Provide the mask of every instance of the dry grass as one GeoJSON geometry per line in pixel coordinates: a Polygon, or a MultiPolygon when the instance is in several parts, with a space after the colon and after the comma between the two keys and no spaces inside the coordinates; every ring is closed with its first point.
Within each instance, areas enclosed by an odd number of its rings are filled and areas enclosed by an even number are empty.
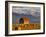
{"type": "Polygon", "coordinates": [[[12,26],[12,30],[29,30],[40,29],[40,24],[36,23],[34,24],[20,24],[17,26],[16,27],[17,24],[13,24],[12,26]]]}

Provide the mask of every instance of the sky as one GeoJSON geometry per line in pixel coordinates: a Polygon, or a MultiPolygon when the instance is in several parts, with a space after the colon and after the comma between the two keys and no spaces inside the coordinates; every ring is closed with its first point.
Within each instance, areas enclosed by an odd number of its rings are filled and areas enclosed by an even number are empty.
{"type": "Polygon", "coordinates": [[[16,6],[18,7],[13,6],[12,9],[12,17],[13,15],[12,19],[13,23],[16,23],[15,19],[16,21],[17,19],[25,16],[26,17],[30,18],[30,22],[35,23],[40,23],[40,7],[20,7],[16,6]]]}
{"type": "Polygon", "coordinates": [[[13,13],[24,14],[35,16],[38,15],[36,16],[40,16],[40,7],[16,7],[14,5],[12,9],[13,13]]]}

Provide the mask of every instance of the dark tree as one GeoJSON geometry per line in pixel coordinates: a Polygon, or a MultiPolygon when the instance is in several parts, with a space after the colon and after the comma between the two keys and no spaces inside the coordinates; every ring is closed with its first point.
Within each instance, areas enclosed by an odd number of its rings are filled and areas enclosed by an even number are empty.
{"type": "Polygon", "coordinates": [[[24,22],[23,18],[20,18],[19,22],[20,24],[24,24],[24,22]]]}

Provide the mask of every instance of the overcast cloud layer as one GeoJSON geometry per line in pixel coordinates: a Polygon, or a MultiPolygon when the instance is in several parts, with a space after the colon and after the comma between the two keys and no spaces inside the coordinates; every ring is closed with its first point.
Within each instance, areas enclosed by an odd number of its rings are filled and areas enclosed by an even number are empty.
{"type": "Polygon", "coordinates": [[[35,16],[40,16],[40,7],[17,7],[13,6],[12,11],[14,13],[23,14],[35,16]]]}

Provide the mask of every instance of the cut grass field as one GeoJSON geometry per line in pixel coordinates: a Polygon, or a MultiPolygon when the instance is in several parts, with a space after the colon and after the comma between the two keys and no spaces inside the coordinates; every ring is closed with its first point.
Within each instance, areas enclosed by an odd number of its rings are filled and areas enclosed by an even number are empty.
{"type": "Polygon", "coordinates": [[[33,30],[40,29],[40,24],[38,23],[34,23],[36,24],[12,24],[12,30],[33,30]]]}

